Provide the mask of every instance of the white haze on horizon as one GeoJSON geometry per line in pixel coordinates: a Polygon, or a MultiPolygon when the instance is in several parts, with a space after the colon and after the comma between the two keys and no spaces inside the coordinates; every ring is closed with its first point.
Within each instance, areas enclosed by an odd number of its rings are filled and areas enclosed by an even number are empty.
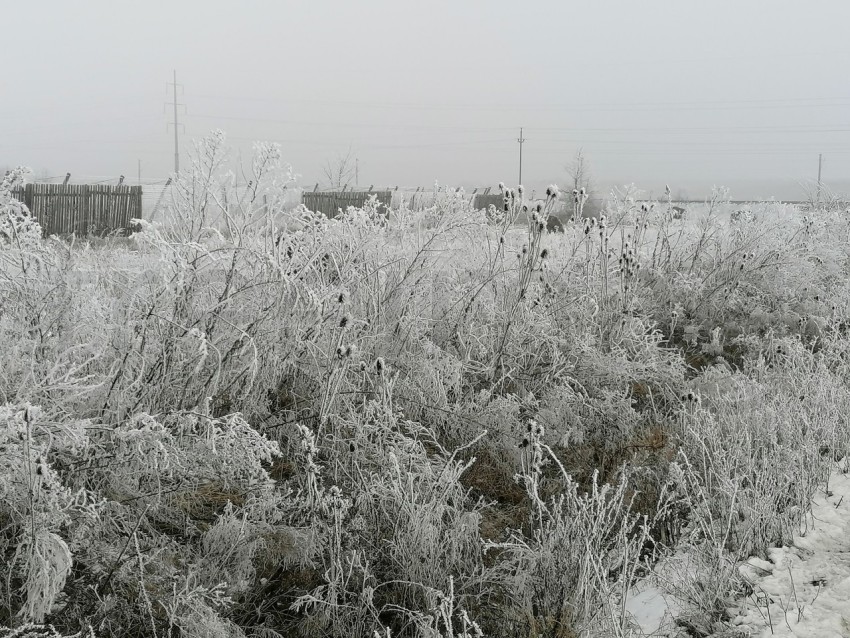
{"type": "Polygon", "coordinates": [[[166,128],[173,115],[165,85],[178,70],[182,158],[192,138],[221,127],[241,158],[249,158],[252,140],[277,141],[305,185],[323,180],[322,165],[349,151],[358,159],[361,186],[432,186],[434,182],[471,187],[517,182],[519,126],[523,126],[523,180],[530,189],[568,181],[565,167],[582,147],[600,190],[628,182],[658,196],[666,183],[692,198],[706,197],[713,184],[731,187],[733,197],[801,198],[800,181],[816,179],[820,152],[826,186],[850,191],[850,44],[844,31],[850,22],[850,3],[840,0],[758,2],[754,0],[676,3],[657,0],[580,3],[481,1],[410,3],[370,0],[359,2],[249,2],[238,5],[216,1],[149,2],[129,6],[100,0],[77,3],[6,3],[0,10],[6,28],[0,50],[8,64],[0,108],[0,167],[26,164],[40,177],[139,175],[144,179],[165,178],[173,168],[173,132],[166,128]]]}

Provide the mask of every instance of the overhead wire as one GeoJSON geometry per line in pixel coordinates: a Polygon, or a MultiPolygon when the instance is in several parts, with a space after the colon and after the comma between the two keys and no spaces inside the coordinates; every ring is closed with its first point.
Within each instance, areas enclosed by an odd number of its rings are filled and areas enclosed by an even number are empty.
{"type": "Polygon", "coordinates": [[[850,96],[835,96],[788,98],[771,98],[720,100],[668,101],[648,101],[624,102],[613,106],[610,102],[546,104],[535,103],[519,104],[507,104],[502,101],[496,102],[490,101],[479,103],[434,104],[325,99],[294,97],[278,98],[205,94],[191,94],[186,98],[206,98],[223,100],[286,103],[301,102],[305,103],[390,109],[441,110],[600,110],[683,110],[728,109],[825,107],[850,105],[850,96]]]}

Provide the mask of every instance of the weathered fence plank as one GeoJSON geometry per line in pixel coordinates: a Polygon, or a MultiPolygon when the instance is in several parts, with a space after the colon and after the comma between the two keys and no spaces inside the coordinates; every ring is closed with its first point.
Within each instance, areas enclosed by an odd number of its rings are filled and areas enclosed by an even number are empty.
{"type": "Polygon", "coordinates": [[[350,206],[362,208],[370,197],[376,196],[383,213],[391,205],[392,191],[374,191],[370,192],[356,191],[320,191],[308,192],[304,191],[302,195],[302,202],[309,210],[322,213],[329,218],[337,216],[340,209],[344,211],[350,206]]]}
{"type": "Polygon", "coordinates": [[[118,231],[129,234],[131,227],[130,219],[141,217],[142,186],[77,185],[29,183],[13,192],[14,196],[24,203],[42,227],[46,236],[54,234],[107,234],[118,231]]]}
{"type": "Polygon", "coordinates": [[[477,209],[488,209],[490,205],[494,205],[498,211],[503,210],[504,204],[504,197],[500,192],[495,194],[476,194],[474,197],[473,206],[477,209]]]}

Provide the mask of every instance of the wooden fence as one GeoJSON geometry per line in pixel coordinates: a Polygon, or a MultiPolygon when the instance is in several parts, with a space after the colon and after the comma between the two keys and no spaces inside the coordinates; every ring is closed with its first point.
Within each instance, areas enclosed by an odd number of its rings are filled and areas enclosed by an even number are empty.
{"type": "Polygon", "coordinates": [[[302,195],[302,202],[309,210],[322,213],[329,218],[335,217],[341,208],[344,212],[350,206],[362,208],[371,196],[377,196],[377,200],[384,211],[391,205],[392,191],[373,191],[369,192],[363,191],[317,191],[313,192],[305,191],[302,195]]]}
{"type": "MultiPolygon", "coordinates": [[[[436,192],[432,189],[418,189],[414,191],[407,190],[403,191],[393,191],[392,206],[399,207],[403,204],[412,211],[421,211],[436,205],[439,198],[449,195],[444,191],[436,192]]],[[[491,194],[473,192],[464,194],[464,200],[477,209],[487,209],[492,203],[498,210],[502,210],[504,199],[502,193],[491,194]]]]}
{"type": "Polygon", "coordinates": [[[131,227],[130,219],[142,217],[142,186],[48,184],[30,183],[14,191],[12,195],[24,203],[42,227],[45,235],[74,233],[78,235],[96,234],[101,235],[119,231],[129,234],[131,227]]]}
{"type": "Polygon", "coordinates": [[[504,209],[504,197],[500,192],[495,194],[478,194],[474,195],[473,206],[476,209],[482,209],[487,210],[490,205],[494,205],[499,212],[504,209]]]}

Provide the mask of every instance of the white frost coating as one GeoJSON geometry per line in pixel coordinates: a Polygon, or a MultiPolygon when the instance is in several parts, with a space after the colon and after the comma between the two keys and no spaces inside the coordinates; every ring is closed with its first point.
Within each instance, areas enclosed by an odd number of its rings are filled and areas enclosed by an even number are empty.
{"type": "MultiPolygon", "coordinates": [[[[819,638],[850,638],[850,473],[850,462],[846,460],[831,473],[828,485],[820,488],[814,498],[805,533],[795,536],[791,547],[773,548],[768,550],[769,561],[753,556],[739,566],[739,573],[753,586],[753,594],[737,603],[739,614],[732,622],[741,635],[756,638],[780,637],[819,638]]],[[[644,636],[676,635],[675,618],[684,611],[685,605],[656,587],[644,582],[636,585],[629,593],[626,609],[644,636]]],[[[680,552],[656,566],[655,573],[663,578],[673,576],[667,564],[687,558],[680,552]]]]}
{"type": "Polygon", "coordinates": [[[743,604],[743,613],[733,622],[747,634],[755,637],[786,636],[821,638],[836,638],[850,636],[850,477],[846,472],[846,462],[844,468],[837,468],[832,474],[827,488],[820,489],[815,497],[808,523],[809,531],[803,535],[794,537],[792,547],[775,548],[769,551],[771,562],[749,559],[749,563],[757,568],[759,576],[751,581],[755,591],[743,604]],[[763,568],[768,566],[773,570],[768,574],[763,568]]]}

